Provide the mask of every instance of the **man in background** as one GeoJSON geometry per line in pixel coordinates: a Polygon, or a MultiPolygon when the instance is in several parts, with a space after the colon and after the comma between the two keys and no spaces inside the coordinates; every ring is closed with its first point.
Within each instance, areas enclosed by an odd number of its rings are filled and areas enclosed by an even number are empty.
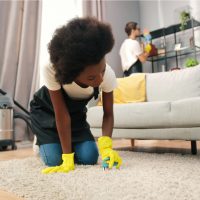
{"type": "Polygon", "coordinates": [[[136,22],[128,22],[125,27],[125,32],[127,33],[128,37],[129,38],[125,39],[121,46],[119,55],[120,53],[122,67],[124,74],[125,77],[128,76],[133,73],[141,73],[142,71],[142,63],[144,63],[147,59],[149,55],[149,53],[144,51],[144,49],[143,44],[141,44],[137,41],[137,37],[138,37],[141,35],[139,26],[138,25],[136,22]]]}

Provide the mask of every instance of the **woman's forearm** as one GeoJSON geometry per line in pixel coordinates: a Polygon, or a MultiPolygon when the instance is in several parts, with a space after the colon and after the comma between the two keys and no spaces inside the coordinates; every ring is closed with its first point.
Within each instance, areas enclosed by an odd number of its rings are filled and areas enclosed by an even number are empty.
{"type": "Polygon", "coordinates": [[[70,117],[66,116],[62,118],[58,117],[57,117],[56,121],[57,127],[58,132],[61,143],[62,149],[64,154],[67,154],[72,152],[72,148],[71,133],[71,122],[70,117]]]}
{"type": "Polygon", "coordinates": [[[102,132],[103,136],[107,136],[111,137],[112,135],[113,127],[114,123],[114,119],[113,114],[109,114],[109,115],[104,114],[103,119],[102,128],[102,132]]]}
{"type": "Polygon", "coordinates": [[[63,152],[64,153],[70,153],[72,152],[71,135],[71,119],[68,110],[64,101],[61,89],[59,90],[53,91],[49,90],[49,92],[54,109],[55,117],[56,121],[56,125],[63,152]]]}

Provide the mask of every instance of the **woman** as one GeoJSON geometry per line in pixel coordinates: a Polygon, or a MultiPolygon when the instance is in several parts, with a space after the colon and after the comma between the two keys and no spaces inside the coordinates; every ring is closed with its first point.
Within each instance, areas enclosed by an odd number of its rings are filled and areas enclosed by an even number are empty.
{"type": "Polygon", "coordinates": [[[68,172],[74,169],[74,161],[78,164],[96,164],[98,159],[98,150],[90,129],[89,125],[86,120],[86,105],[90,99],[98,97],[99,87],[102,91],[104,116],[103,114],[102,135],[98,140],[99,151],[103,160],[108,158],[109,169],[113,167],[115,161],[118,163],[117,169],[121,164],[121,159],[117,152],[112,149],[112,139],[111,139],[113,127],[113,90],[116,86],[116,77],[111,67],[106,64],[105,56],[113,47],[114,41],[110,26],[107,24],[100,22],[94,18],[75,18],[61,28],[57,29],[48,47],[51,63],[44,68],[43,74],[45,85],[39,91],[35,93],[34,98],[31,102],[31,118],[33,131],[37,138],[37,143],[39,146],[41,156],[45,164],[53,167],[48,167],[42,171],[43,173],[64,172],[68,172]]]}

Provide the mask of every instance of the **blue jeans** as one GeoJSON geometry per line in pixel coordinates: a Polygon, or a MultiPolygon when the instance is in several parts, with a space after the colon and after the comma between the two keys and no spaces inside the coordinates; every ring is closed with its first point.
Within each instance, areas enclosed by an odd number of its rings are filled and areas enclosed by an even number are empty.
{"type": "MultiPolygon", "coordinates": [[[[93,165],[97,163],[98,157],[99,155],[96,143],[94,142],[96,141],[86,141],[78,143],[73,143],[72,146],[72,148],[75,153],[75,163],[80,164],[89,165],[93,165]]],[[[62,162],[62,149],[60,144],[56,143],[52,143],[50,144],[46,144],[40,145],[40,153],[41,157],[45,164],[49,166],[53,166],[60,165],[62,162]]]]}

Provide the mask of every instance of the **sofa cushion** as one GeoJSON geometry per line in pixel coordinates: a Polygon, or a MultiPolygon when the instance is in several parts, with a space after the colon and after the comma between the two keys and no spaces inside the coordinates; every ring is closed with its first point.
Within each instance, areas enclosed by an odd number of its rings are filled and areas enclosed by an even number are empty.
{"type": "MultiPolygon", "coordinates": [[[[193,98],[175,101],[173,102],[150,102],[138,103],[122,104],[118,104],[114,105],[114,127],[117,128],[158,128],[181,127],[189,127],[200,126],[200,97],[196,97],[198,98],[193,98]]],[[[102,107],[97,106],[89,108],[88,113],[88,121],[91,127],[102,127],[102,118],[103,114],[102,107]]]]}
{"type": "MultiPolygon", "coordinates": [[[[160,127],[164,127],[169,121],[167,113],[169,113],[170,109],[170,103],[168,102],[146,102],[144,103],[138,103],[122,104],[118,104],[114,105],[114,126],[117,128],[125,128],[123,127],[130,128],[138,128],[153,127],[157,126],[160,127]]],[[[92,128],[93,127],[101,127],[102,123],[102,119],[103,113],[102,107],[96,106],[94,107],[89,108],[88,113],[88,121],[92,128]]]]}
{"type": "Polygon", "coordinates": [[[194,67],[180,70],[178,70],[167,72],[156,73],[146,74],[146,89],[147,101],[171,101],[200,96],[200,65],[194,67]]]}
{"type": "Polygon", "coordinates": [[[200,124],[200,97],[194,97],[196,98],[192,98],[180,100],[172,102],[171,103],[171,113],[170,120],[171,120],[170,124],[174,127],[198,127],[200,124]]]}

